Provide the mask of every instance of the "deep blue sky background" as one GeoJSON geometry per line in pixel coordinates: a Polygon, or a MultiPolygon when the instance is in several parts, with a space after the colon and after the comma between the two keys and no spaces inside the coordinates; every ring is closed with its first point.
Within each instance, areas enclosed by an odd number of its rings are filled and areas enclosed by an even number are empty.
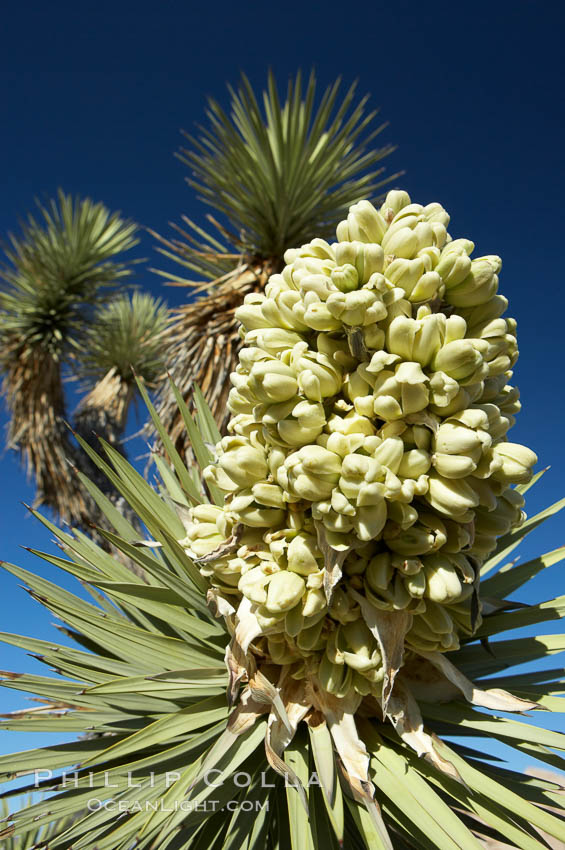
{"type": "MultiPolygon", "coordinates": [[[[398,144],[398,150],[387,162],[388,171],[407,170],[401,183],[417,202],[440,201],[452,215],[451,235],[473,238],[477,255],[497,252],[504,258],[500,290],[510,298],[511,312],[518,320],[521,357],[516,373],[524,407],[511,438],[532,445],[551,470],[530,497],[529,513],[562,496],[565,332],[563,313],[563,75],[562,71],[563,11],[556,4],[527,2],[421,3],[408,2],[359,4],[290,2],[274,5],[256,2],[191,4],[139,0],[135,3],[24,3],[18,11],[13,3],[3,11],[3,40],[0,56],[2,102],[0,235],[5,235],[33,205],[34,197],[53,195],[58,187],[93,198],[162,233],[184,213],[202,223],[206,211],[183,181],[187,170],[172,155],[182,141],[178,131],[203,120],[206,94],[226,102],[226,85],[245,71],[256,88],[263,85],[269,65],[283,87],[289,75],[315,66],[321,87],[341,73],[347,85],[355,78],[390,125],[380,139],[398,144]]],[[[0,557],[58,579],[55,569],[23,552],[20,545],[49,549],[49,535],[26,512],[20,501],[31,501],[34,494],[12,455],[0,458],[0,557]]],[[[55,638],[51,616],[30,600],[12,576],[0,576],[2,629],[55,638]]],[[[556,518],[523,547],[523,559],[565,543],[562,521],[556,518]]],[[[158,277],[140,268],[136,282],[175,304],[185,296],[181,289],[164,289],[158,277]]],[[[565,590],[562,566],[535,581],[537,600],[565,590]]],[[[0,668],[42,671],[37,663],[19,651],[0,648],[0,668]]],[[[45,741],[47,736],[5,736],[0,741],[3,752],[45,741]]],[[[25,705],[21,694],[0,690],[0,712],[25,705]]],[[[145,235],[140,253],[156,262],[152,239],[145,235]]]]}

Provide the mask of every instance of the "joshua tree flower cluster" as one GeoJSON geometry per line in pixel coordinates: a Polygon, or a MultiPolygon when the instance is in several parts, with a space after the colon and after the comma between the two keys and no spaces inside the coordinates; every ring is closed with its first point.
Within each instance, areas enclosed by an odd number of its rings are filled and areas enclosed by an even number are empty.
{"type": "Polygon", "coordinates": [[[229,398],[230,432],[218,445],[216,462],[205,471],[206,481],[226,494],[224,506],[203,505],[193,508],[186,545],[211,583],[220,611],[229,615],[244,655],[252,642],[273,664],[290,665],[294,679],[314,677],[323,690],[341,698],[350,693],[380,697],[388,671],[375,619],[386,612],[396,614],[406,652],[446,652],[458,648],[460,636],[471,635],[480,620],[478,580],[481,563],[495,547],[496,538],[521,522],[523,499],[512,485],[528,481],[537,458],[531,450],[506,439],[520,405],[517,390],[509,384],[517,354],[515,320],[503,317],[508,301],[497,293],[501,259],[495,255],[471,259],[474,243],[448,235],[449,216],[440,204],[416,205],[404,191],[390,191],[379,210],[366,200],[355,204],[337,228],[337,242],[318,239],[285,253],[285,269],[271,276],[264,293],[250,293],[237,313],[244,342],[229,398]]]}

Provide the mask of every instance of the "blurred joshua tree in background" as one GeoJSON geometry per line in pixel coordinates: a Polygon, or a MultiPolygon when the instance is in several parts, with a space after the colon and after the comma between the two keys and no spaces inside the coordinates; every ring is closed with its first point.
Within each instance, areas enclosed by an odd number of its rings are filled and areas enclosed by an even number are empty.
{"type": "Polygon", "coordinates": [[[339,79],[317,97],[313,73],[304,87],[300,73],[288,85],[285,101],[281,102],[272,73],[260,102],[244,75],[238,88],[230,90],[229,112],[210,98],[207,111],[208,123],[178,156],[193,171],[188,180],[202,201],[219,213],[223,223],[208,215],[217,235],[209,234],[187,217],[170,240],[155,234],[161,253],[182,266],[184,276],[158,271],[169,283],[189,287],[187,303],[171,313],[149,295],[123,293],[133,270],[124,255],[139,242],[137,226],[101,204],[60,194],[27,218],[18,236],[10,235],[0,279],[0,370],[4,373],[3,391],[10,413],[8,445],[20,454],[37,486],[36,504],[49,505],[64,522],[89,528],[103,517],[84,485],[85,475],[112,499],[117,499],[109,483],[77,448],[66,424],[70,419],[63,379],[76,379],[82,393],[71,425],[91,445],[96,433],[121,450],[130,405],[136,396],[135,373],[159,393],[158,412],[177,449],[185,455],[189,447],[185,426],[166,374],[166,366],[187,402],[194,382],[201,387],[222,429],[226,425],[230,373],[235,369],[240,341],[234,313],[247,293],[262,290],[270,274],[283,267],[285,249],[305,243],[316,234],[327,238],[352,203],[379,192],[393,177],[383,179],[380,161],[394,149],[371,145],[386,125],[374,123],[376,112],[366,111],[367,97],[356,101],[354,84],[341,97],[339,79]]]}
{"type": "MultiPolygon", "coordinates": [[[[240,340],[234,312],[248,293],[262,290],[270,274],[283,268],[285,250],[307,242],[315,236],[329,237],[351,204],[362,198],[375,198],[382,186],[398,175],[384,179],[380,161],[395,149],[390,145],[378,148],[371,145],[387,124],[373,125],[376,111],[366,112],[367,96],[356,102],[354,84],[340,97],[339,78],[317,100],[315,76],[311,74],[305,88],[299,72],[288,84],[286,99],[281,103],[273,75],[269,73],[267,89],[262,96],[262,107],[245,75],[237,89],[230,88],[230,105],[228,113],[213,99],[208,100],[208,127],[200,127],[198,137],[186,135],[191,147],[179,151],[179,158],[192,170],[188,181],[202,201],[224,217],[221,224],[211,215],[206,216],[217,232],[210,235],[185,216],[186,229],[174,224],[177,235],[168,239],[159,237],[162,253],[183,266],[185,277],[160,272],[172,283],[192,288],[188,303],[175,311],[165,337],[168,368],[186,401],[195,381],[202,389],[222,429],[227,425],[227,399],[230,373],[236,368],[240,340]]],[[[160,391],[159,414],[178,450],[184,453],[190,444],[169,381],[163,381],[160,391]]]]}
{"type": "Polygon", "coordinates": [[[84,452],[77,450],[69,433],[64,378],[79,377],[85,394],[74,417],[74,428],[90,441],[93,429],[119,448],[128,412],[135,393],[132,366],[150,385],[162,371],[158,337],[166,325],[166,308],[149,296],[135,293],[131,298],[118,290],[131,275],[131,270],[122,257],[138,243],[137,226],[89,199],[74,199],[60,191],[57,199],[38,206],[39,216],[29,216],[17,237],[11,234],[0,273],[0,367],[4,375],[3,391],[10,414],[8,446],[18,451],[36,485],[36,503],[50,506],[62,520],[78,526],[97,522],[101,515],[80,481],[81,473],[95,479],[109,498],[115,497],[110,484],[97,474],[84,452]]]}

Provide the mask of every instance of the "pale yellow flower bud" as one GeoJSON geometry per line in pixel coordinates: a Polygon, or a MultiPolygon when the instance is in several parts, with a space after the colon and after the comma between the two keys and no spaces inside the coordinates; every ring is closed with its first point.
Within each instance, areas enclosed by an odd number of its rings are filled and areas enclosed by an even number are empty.
{"type": "Polygon", "coordinates": [[[271,578],[271,572],[266,571],[263,566],[257,566],[245,572],[240,578],[238,584],[238,590],[252,602],[259,605],[264,605],[267,600],[267,586],[271,578]]]}
{"type": "Polygon", "coordinates": [[[303,575],[307,575],[319,571],[320,565],[317,559],[321,557],[316,540],[312,535],[301,533],[292,539],[289,544],[287,552],[288,566],[289,570],[303,575]]]}
{"type": "Polygon", "coordinates": [[[363,200],[351,206],[347,220],[349,235],[350,239],[368,243],[380,243],[386,230],[387,225],[383,217],[370,202],[363,200]]]}
{"type": "Polygon", "coordinates": [[[235,312],[235,317],[243,326],[246,331],[267,328],[272,325],[264,315],[261,308],[265,300],[265,295],[258,293],[250,293],[244,297],[244,302],[235,312]]]}
{"type": "Polygon", "coordinates": [[[365,575],[365,579],[371,589],[377,591],[386,589],[389,585],[392,579],[394,573],[394,569],[392,565],[390,553],[381,553],[372,558],[367,567],[365,575]]]}
{"type": "Polygon", "coordinates": [[[265,606],[268,611],[275,614],[290,610],[301,600],[305,590],[305,584],[303,579],[297,574],[293,572],[283,570],[274,574],[269,581],[265,606]]]}
{"type": "Polygon", "coordinates": [[[354,264],[357,271],[360,283],[364,285],[367,284],[373,275],[382,273],[385,259],[383,250],[381,246],[377,244],[371,244],[353,243],[356,251],[354,264]]]}
{"type": "Polygon", "coordinates": [[[325,398],[337,394],[342,384],[342,374],[341,369],[322,353],[309,350],[306,342],[300,342],[284,358],[298,377],[298,385],[306,397],[313,401],[320,402],[325,398]]]}
{"type": "Polygon", "coordinates": [[[404,208],[411,204],[411,200],[409,194],[403,190],[392,190],[388,192],[384,202],[380,210],[381,214],[386,221],[390,221],[404,208]]]}
{"type": "MultiPolygon", "coordinates": [[[[328,332],[337,331],[342,329],[342,323],[336,318],[330,312],[326,303],[314,297],[304,299],[304,321],[307,326],[316,331],[328,332]]],[[[307,294],[315,296],[315,292],[307,294]]]]}
{"type": "Polygon", "coordinates": [[[430,475],[428,492],[425,497],[428,502],[434,509],[447,516],[457,517],[461,521],[465,521],[464,517],[469,514],[470,510],[479,504],[479,499],[473,488],[466,481],[447,479],[437,475],[430,475]]]}
{"type": "Polygon", "coordinates": [[[474,248],[474,244],[468,240],[464,239],[451,241],[443,250],[440,259],[434,270],[441,276],[447,290],[463,282],[469,274],[471,270],[471,261],[469,255],[474,248]]]}
{"type": "Polygon", "coordinates": [[[297,403],[293,401],[280,405],[270,405],[262,417],[264,424],[273,428],[284,443],[289,446],[300,446],[310,444],[317,439],[326,423],[325,412],[321,404],[303,400],[297,403]]]}
{"type": "Polygon", "coordinates": [[[322,589],[318,588],[311,588],[306,591],[303,601],[303,609],[302,613],[304,618],[315,617],[323,612],[327,609],[327,604],[325,595],[322,589]]]}
{"type": "Polygon", "coordinates": [[[416,478],[427,473],[431,466],[431,455],[427,451],[420,449],[412,449],[403,453],[401,461],[396,471],[399,476],[407,478],[416,478]]]}
{"type": "Polygon", "coordinates": [[[357,360],[351,355],[348,344],[345,340],[335,339],[324,333],[317,334],[316,343],[317,350],[326,356],[335,364],[346,371],[349,371],[355,368],[357,364],[357,360]]]}
{"type": "Polygon", "coordinates": [[[253,485],[251,489],[255,501],[262,505],[282,509],[287,507],[283,497],[283,492],[281,488],[276,485],[267,483],[263,481],[253,485]]]}
{"type": "Polygon", "coordinates": [[[271,356],[275,356],[301,342],[302,338],[298,333],[280,328],[260,328],[248,332],[245,336],[245,344],[249,346],[260,348],[271,356]]]}
{"type": "Polygon", "coordinates": [[[432,365],[434,370],[441,371],[461,383],[473,383],[480,380],[488,374],[488,367],[484,362],[483,357],[472,340],[455,340],[442,347],[434,358],[432,365]]]}
{"type": "MultiPolygon", "coordinates": [[[[385,235],[382,245],[384,251],[386,255],[408,259],[414,258],[419,249],[425,246],[423,245],[416,230],[409,227],[401,227],[395,230],[391,228],[385,235]]],[[[428,226],[430,233],[431,237],[431,227],[428,226]]],[[[431,238],[427,244],[431,244],[431,238]]]]}
{"type": "Polygon", "coordinates": [[[337,289],[343,292],[349,292],[355,290],[359,287],[359,277],[356,268],[350,264],[344,264],[333,269],[331,275],[331,281],[337,289]]]}
{"type": "Polygon", "coordinates": [[[471,264],[471,270],[465,279],[459,284],[447,290],[445,296],[448,303],[460,307],[471,307],[482,304],[490,300],[496,293],[498,286],[498,278],[497,274],[501,266],[500,258],[495,256],[476,258],[471,264]]]}
{"type": "Polygon", "coordinates": [[[240,522],[246,525],[257,528],[274,528],[281,525],[284,521],[286,516],[285,510],[275,507],[266,506],[256,501],[251,489],[246,489],[238,492],[229,504],[228,509],[230,513],[240,522]]]}
{"type": "Polygon", "coordinates": [[[446,210],[437,202],[433,202],[423,207],[422,213],[427,221],[435,221],[441,223],[446,229],[449,224],[450,217],[446,210]]]}
{"type": "Polygon", "coordinates": [[[409,296],[410,302],[415,302],[426,301],[434,298],[443,291],[443,284],[440,275],[435,271],[428,271],[419,280],[409,296]]]}
{"type": "Polygon", "coordinates": [[[267,477],[268,471],[265,452],[262,448],[252,446],[242,437],[228,437],[223,440],[224,453],[219,457],[219,466],[229,477],[232,481],[241,487],[250,487],[256,481],[263,480],[267,477]]]}
{"type": "Polygon", "coordinates": [[[426,590],[425,595],[430,599],[437,603],[448,604],[457,601],[461,596],[463,591],[463,587],[456,570],[448,560],[444,557],[436,554],[435,556],[429,556],[424,559],[424,570],[426,581],[426,590]]]}
{"type": "Polygon", "coordinates": [[[369,289],[363,289],[346,293],[337,292],[330,295],[326,303],[327,308],[333,317],[345,325],[356,326],[368,325],[386,318],[387,310],[379,293],[369,289]]]}
{"type": "Polygon", "coordinates": [[[526,483],[532,478],[532,470],[538,459],[536,454],[528,448],[520,444],[508,442],[501,442],[493,447],[493,452],[502,462],[502,466],[493,476],[499,480],[508,483],[526,483]]]}
{"type": "Polygon", "coordinates": [[[248,382],[249,391],[253,394],[258,401],[266,403],[287,401],[296,395],[298,388],[297,376],[294,370],[279,360],[274,358],[255,363],[251,370],[248,382]]]}
{"type": "Polygon", "coordinates": [[[313,502],[322,500],[329,497],[334,486],[338,481],[341,469],[341,458],[334,453],[317,445],[309,445],[289,455],[284,461],[284,465],[275,472],[278,483],[292,494],[313,502]]]}

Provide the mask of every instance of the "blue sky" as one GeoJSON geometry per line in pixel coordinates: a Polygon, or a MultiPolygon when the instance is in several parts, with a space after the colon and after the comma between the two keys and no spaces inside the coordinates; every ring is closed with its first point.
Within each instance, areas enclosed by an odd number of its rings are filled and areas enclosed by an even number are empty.
{"type": "MultiPolygon", "coordinates": [[[[270,65],[283,87],[289,75],[315,67],[322,87],[341,74],[348,85],[355,78],[390,126],[380,138],[399,146],[387,163],[388,171],[406,170],[399,183],[419,202],[440,201],[452,215],[450,234],[474,239],[477,255],[495,253],[502,255],[501,291],[510,299],[510,315],[517,317],[521,357],[514,376],[522,394],[523,409],[511,439],[531,445],[551,470],[533,493],[527,509],[531,513],[563,495],[564,330],[563,319],[563,133],[561,39],[564,12],[555,6],[530,2],[478,2],[464,6],[438,0],[433,4],[406,2],[361,4],[240,2],[191,5],[177,2],[139,3],[26,4],[3,11],[5,44],[0,51],[3,116],[1,171],[0,235],[4,236],[33,205],[34,197],[52,196],[58,187],[93,198],[162,233],[184,213],[202,224],[206,210],[184,182],[186,168],[172,156],[181,143],[180,130],[203,120],[206,94],[226,102],[226,85],[245,71],[256,88],[263,85],[270,65]]],[[[19,547],[52,548],[49,536],[20,503],[34,497],[14,456],[0,456],[0,557],[54,578],[54,570],[19,547]]],[[[31,600],[11,576],[1,575],[2,629],[53,638],[52,617],[31,600]]],[[[555,519],[523,546],[523,559],[565,543],[562,520],[555,519]]],[[[149,268],[140,268],[135,282],[175,304],[183,299],[183,290],[165,288],[149,268]]],[[[559,565],[535,582],[536,599],[547,598],[564,590],[563,571],[559,565]]],[[[0,648],[0,668],[40,671],[36,661],[15,650],[0,648]]],[[[45,740],[47,736],[5,736],[0,745],[3,751],[45,740]]],[[[24,705],[22,695],[0,690],[0,712],[24,705]]],[[[158,265],[152,239],[144,234],[140,253],[158,265]]],[[[2,407],[0,425],[7,421],[2,407]]]]}

